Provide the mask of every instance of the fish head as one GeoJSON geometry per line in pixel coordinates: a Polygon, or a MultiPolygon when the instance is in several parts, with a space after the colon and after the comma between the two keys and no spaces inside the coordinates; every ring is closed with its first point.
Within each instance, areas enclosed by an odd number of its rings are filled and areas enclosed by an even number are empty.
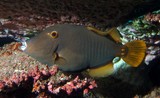
{"type": "Polygon", "coordinates": [[[87,67],[85,66],[80,66],[82,65],[86,65],[81,63],[83,63],[83,57],[81,56],[84,56],[83,53],[80,53],[79,42],[81,42],[82,38],[79,37],[82,35],[79,35],[81,31],[80,30],[84,27],[72,25],[66,24],[57,24],[53,26],[47,28],[38,35],[30,39],[27,43],[27,47],[25,51],[23,52],[25,52],[32,57],[44,64],[51,66],[55,64],[59,66],[59,68],[63,70],[64,71],[69,71],[82,70],[80,69],[87,67]]]}
{"type": "Polygon", "coordinates": [[[50,66],[54,64],[53,55],[56,50],[58,47],[58,36],[59,36],[57,32],[57,31],[54,30],[53,27],[49,27],[36,36],[27,41],[27,48],[23,51],[26,53],[30,56],[34,58],[44,64],[46,64],[50,66]]]}

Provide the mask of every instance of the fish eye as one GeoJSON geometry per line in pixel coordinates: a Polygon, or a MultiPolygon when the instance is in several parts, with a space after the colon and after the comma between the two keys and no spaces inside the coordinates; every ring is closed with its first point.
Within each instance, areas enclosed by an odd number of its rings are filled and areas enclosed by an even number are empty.
{"type": "Polygon", "coordinates": [[[57,31],[53,31],[50,33],[47,34],[53,38],[57,38],[58,36],[58,32],[57,31]]]}

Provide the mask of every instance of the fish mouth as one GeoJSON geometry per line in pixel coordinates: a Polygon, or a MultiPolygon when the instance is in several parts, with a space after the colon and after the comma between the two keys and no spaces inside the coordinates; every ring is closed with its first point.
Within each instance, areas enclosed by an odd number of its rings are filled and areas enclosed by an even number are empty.
{"type": "Polygon", "coordinates": [[[41,45],[41,47],[37,46],[32,45],[34,44],[26,43],[26,47],[27,46],[25,50],[24,51],[24,52],[35,59],[43,64],[48,64],[46,65],[51,66],[55,63],[54,62],[52,54],[55,50],[56,52],[58,48],[58,45],[54,44],[53,46],[48,47],[48,49],[46,49],[44,48],[48,46],[45,46],[41,45]]]}

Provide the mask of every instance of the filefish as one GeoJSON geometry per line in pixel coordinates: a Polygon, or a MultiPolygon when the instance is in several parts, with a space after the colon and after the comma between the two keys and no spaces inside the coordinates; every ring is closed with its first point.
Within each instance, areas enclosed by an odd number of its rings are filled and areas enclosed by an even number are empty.
{"type": "Polygon", "coordinates": [[[144,58],[146,49],[146,45],[144,41],[140,40],[135,40],[131,42],[129,42],[124,45],[121,44],[120,36],[118,30],[114,27],[109,30],[104,32],[92,27],[78,26],[79,25],[69,24],[57,24],[55,25],[47,28],[38,35],[32,38],[28,41],[27,42],[27,47],[25,51],[24,49],[24,52],[36,59],[42,63],[51,66],[55,64],[58,65],[59,69],[63,71],[70,72],[80,71],[87,70],[90,76],[95,77],[105,77],[113,73],[114,71],[112,60],[116,57],[120,57],[128,64],[134,67],[138,67],[144,58]]]}

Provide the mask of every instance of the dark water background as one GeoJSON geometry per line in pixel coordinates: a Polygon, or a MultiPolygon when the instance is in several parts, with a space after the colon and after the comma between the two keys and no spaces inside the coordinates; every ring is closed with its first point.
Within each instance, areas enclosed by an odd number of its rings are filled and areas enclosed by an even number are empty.
{"type": "Polygon", "coordinates": [[[8,44],[12,42],[16,42],[15,41],[13,38],[7,37],[3,37],[5,38],[0,38],[0,47],[1,47],[6,44],[8,44]]]}

